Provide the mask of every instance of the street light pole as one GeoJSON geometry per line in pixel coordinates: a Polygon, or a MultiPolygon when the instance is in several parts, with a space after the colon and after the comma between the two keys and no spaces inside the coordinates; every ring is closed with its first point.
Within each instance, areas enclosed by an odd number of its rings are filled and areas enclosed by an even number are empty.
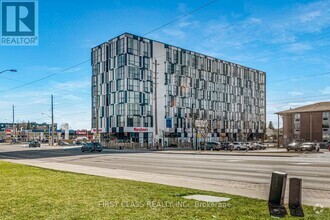
{"type": "Polygon", "coordinates": [[[17,72],[17,70],[15,69],[9,69],[1,71],[0,70],[0,74],[4,73],[5,72],[17,72]]]}
{"type": "Polygon", "coordinates": [[[13,127],[13,131],[14,133],[13,138],[13,142],[17,141],[16,140],[16,135],[15,120],[15,107],[16,106],[12,105],[12,113],[13,127]]]}
{"type": "MultiPolygon", "coordinates": [[[[50,140],[49,142],[51,133],[50,130],[50,123],[48,126],[48,143],[50,146],[50,140]]],[[[41,113],[42,115],[46,115],[48,117],[52,119],[53,118],[49,115],[45,113],[41,113]]],[[[53,141],[53,136],[52,139],[53,141]]]]}
{"type": "Polygon", "coordinates": [[[53,95],[51,95],[51,114],[52,128],[52,140],[51,138],[52,142],[52,146],[54,146],[54,110],[53,99],[53,95]]]}

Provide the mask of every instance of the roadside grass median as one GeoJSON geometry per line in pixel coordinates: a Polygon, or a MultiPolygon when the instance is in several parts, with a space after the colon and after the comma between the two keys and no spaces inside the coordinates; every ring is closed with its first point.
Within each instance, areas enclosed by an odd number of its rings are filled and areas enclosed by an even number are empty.
{"type": "MultiPolygon", "coordinates": [[[[270,219],[268,210],[267,201],[219,193],[142,182],[118,179],[73,173],[46,169],[0,161],[0,219],[270,219]],[[182,198],[183,195],[199,194],[226,197],[232,198],[225,202],[211,203],[182,198]]],[[[304,206],[305,219],[330,219],[330,210],[326,208],[316,210],[312,207],[304,206]]],[[[297,219],[289,216],[283,219],[297,219]]]]}

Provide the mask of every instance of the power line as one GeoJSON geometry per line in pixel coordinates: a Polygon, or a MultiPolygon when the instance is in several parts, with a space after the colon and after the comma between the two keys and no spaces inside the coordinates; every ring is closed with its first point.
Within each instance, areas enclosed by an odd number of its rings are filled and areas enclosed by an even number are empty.
{"type": "MultiPolygon", "coordinates": [[[[89,59],[82,62],[68,68],[61,71],[41,78],[24,84],[14,87],[4,90],[0,91],[0,93],[9,91],[30,85],[43,80],[57,75],[62,73],[79,66],[87,62],[91,61],[91,59],[89,59]]],[[[141,36],[145,36],[156,31],[165,27],[183,18],[200,10],[212,4],[218,0],[213,0],[187,13],[182,16],[171,21],[161,26],[150,31],[143,35],[141,36]]],[[[101,53],[100,56],[102,55],[101,53]]]]}
{"type": "Polygon", "coordinates": [[[212,1],[211,1],[201,6],[200,7],[193,10],[173,20],[150,31],[143,35],[141,36],[145,36],[150,34],[171,24],[172,24],[181,19],[198,11],[216,2],[218,0],[214,0],[212,1]]]}
{"type": "Polygon", "coordinates": [[[288,78],[277,80],[271,81],[267,83],[280,82],[290,80],[305,78],[316,76],[326,75],[330,74],[330,70],[329,72],[320,73],[307,75],[296,77],[288,78]]]}
{"type": "Polygon", "coordinates": [[[63,70],[59,72],[55,73],[49,75],[38,79],[21,85],[14,87],[4,90],[0,91],[1,92],[5,92],[17,89],[23,87],[27,86],[28,85],[33,84],[37,82],[41,81],[45,79],[50,78],[57,75],[67,71],[71,69],[75,68],[85,63],[90,61],[90,59],[89,59],[70,67],[63,70]]]}

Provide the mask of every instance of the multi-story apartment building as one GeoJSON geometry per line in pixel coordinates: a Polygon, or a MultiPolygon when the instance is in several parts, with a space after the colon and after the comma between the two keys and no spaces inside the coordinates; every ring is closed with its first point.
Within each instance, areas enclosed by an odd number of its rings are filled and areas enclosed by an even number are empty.
{"type": "Polygon", "coordinates": [[[222,141],[230,141],[262,138],[265,130],[266,102],[266,76],[265,72],[240,65],[135,35],[125,33],[106,42],[92,49],[92,129],[98,127],[102,137],[113,136],[119,139],[128,139],[134,142],[145,143],[161,143],[167,145],[171,144],[199,142],[203,140],[194,128],[194,120],[207,120],[207,140],[222,141]]]}
{"type": "Polygon", "coordinates": [[[283,121],[283,135],[285,144],[294,140],[301,141],[319,141],[317,142],[326,141],[330,141],[330,102],[322,102],[283,111],[276,113],[282,117],[283,121]]]}

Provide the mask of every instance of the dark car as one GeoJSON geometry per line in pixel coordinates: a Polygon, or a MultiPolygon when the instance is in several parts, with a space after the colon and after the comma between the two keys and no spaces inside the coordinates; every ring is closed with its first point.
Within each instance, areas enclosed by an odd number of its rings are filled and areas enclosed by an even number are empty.
{"type": "Polygon", "coordinates": [[[220,150],[221,148],[221,143],[219,142],[206,142],[204,146],[203,145],[202,149],[214,151],[212,150],[220,150]]]}
{"type": "Polygon", "coordinates": [[[300,148],[301,144],[297,142],[293,142],[293,143],[288,144],[286,148],[288,152],[289,151],[292,150],[298,151],[302,150],[300,148]]]}
{"type": "Polygon", "coordinates": [[[233,144],[229,142],[222,142],[221,145],[221,150],[228,150],[232,151],[234,148],[233,144]]]}
{"type": "Polygon", "coordinates": [[[81,148],[82,153],[83,152],[85,151],[89,151],[91,152],[96,151],[101,152],[103,150],[103,146],[99,143],[97,142],[94,142],[90,143],[84,143],[81,148]]]}
{"type": "Polygon", "coordinates": [[[0,143],[4,143],[5,141],[1,139],[0,138],[0,143]]]}
{"type": "Polygon", "coordinates": [[[40,148],[41,145],[39,141],[32,141],[29,143],[29,147],[35,148],[38,147],[40,148]]]}

